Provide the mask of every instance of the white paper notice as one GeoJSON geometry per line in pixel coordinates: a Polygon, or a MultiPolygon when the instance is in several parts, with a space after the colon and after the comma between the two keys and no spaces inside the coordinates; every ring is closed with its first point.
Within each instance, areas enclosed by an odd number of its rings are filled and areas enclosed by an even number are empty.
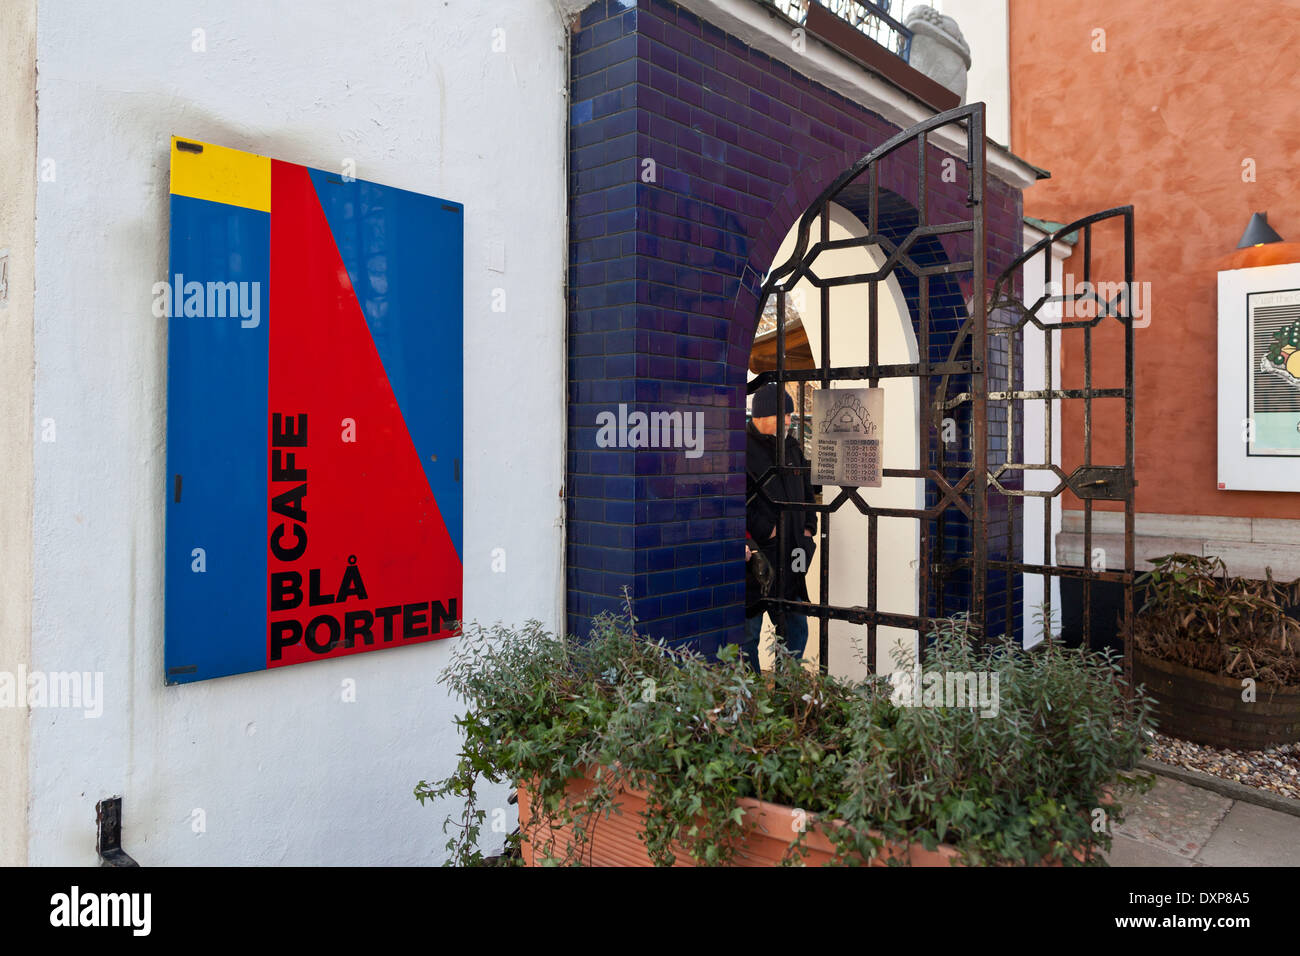
{"type": "Polygon", "coordinates": [[[847,487],[880,487],[883,433],[883,388],[856,388],[852,389],[817,389],[812,392],[812,422],[814,445],[812,483],[836,485],[847,487]]]}

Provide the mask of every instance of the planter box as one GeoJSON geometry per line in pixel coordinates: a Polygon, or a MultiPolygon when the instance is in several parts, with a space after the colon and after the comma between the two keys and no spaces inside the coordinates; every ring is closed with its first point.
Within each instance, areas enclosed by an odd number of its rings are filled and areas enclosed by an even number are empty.
{"type": "Polygon", "coordinates": [[[1242,679],[1211,674],[1136,652],[1133,661],[1133,680],[1145,685],[1156,701],[1157,730],[1167,735],[1206,745],[1243,750],[1256,750],[1279,744],[1300,741],[1300,687],[1286,687],[1257,683],[1255,703],[1247,703],[1241,699],[1242,679]]]}
{"type": "MultiPolygon", "coordinates": [[[[653,865],[639,834],[642,828],[641,815],[646,807],[646,794],[636,791],[621,791],[617,800],[622,814],[599,815],[589,829],[590,835],[582,865],[646,867],[653,865]]],[[[797,822],[794,808],[745,797],[738,802],[745,814],[744,835],[729,866],[778,866],[797,835],[797,822]]],[[[528,867],[547,856],[564,858],[573,838],[569,827],[539,827],[535,834],[527,829],[533,818],[530,790],[522,783],[517,789],[523,860],[528,867]]],[[[913,866],[961,866],[959,850],[942,844],[931,852],[918,843],[905,846],[896,844],[885,847],[869,865],[886,866],[894,858],[913,866]]],[[[822,866],[836,861],[833,844],[821,832],[809,831],[804,840],[803,865],[822,866]]],[[[595,786],[588,777],[572,779],[565,791],[574,802],[582,800],[595,786]]],[[[675,867],[698,865],[683,846],[674,844],[675,867]]],[[[1108,792],[1100,802],[1112,802],[1108,792]]],[[[1084,859],[1081,850],[1075,856],[1084,859]]]]}

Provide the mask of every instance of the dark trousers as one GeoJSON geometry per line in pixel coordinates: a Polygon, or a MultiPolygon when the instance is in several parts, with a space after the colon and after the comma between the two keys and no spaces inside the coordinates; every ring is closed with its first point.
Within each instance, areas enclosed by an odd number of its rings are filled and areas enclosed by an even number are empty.
{"type": "MultiPolygon", "coordinates": [[[[786,623],[782,639],[790,653],[798,658],[802,658],[806,645],[808,634],[807,616],[789,613],[785,618],[786,623]]],[[[757,674],[761,671],[758,652],[764,614],[761,610],[756,616],[745,619],[745,638],[741,645],[741,649],[751,669],[757,674]]]]}

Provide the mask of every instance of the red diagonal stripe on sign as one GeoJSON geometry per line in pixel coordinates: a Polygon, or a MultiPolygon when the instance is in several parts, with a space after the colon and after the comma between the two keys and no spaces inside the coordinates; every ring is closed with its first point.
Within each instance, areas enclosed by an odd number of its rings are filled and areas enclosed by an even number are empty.
{"type": "MultiPolygon", "coordinates": [[[[299,559],[278,558],[268,543],[269,591],[268,668],[451,636],[445,629],[433,635],[432,611],[460,612],[462,569],[323,212],[305,167],[272,161],[269,412],[290,420],[307,413],[307,445],[278,449],[293,454],[294,467],[307,470],[306,496],[285,506],[305,508],[307,546],[299,559]],[[301,603],[293,609],[275,609],[277,590],[287,602],[296,599],[291,586],[276,588],[274,575],[295,571],[301,580],[301,603]],[[367,596],[336,601],[345,577],[352,556],[367,596]],[[284,625],[279,659],[275,659],[275,622],[297,621],[303,636],[291,644],[292,625],[284,625]],[[344,441],[347,419],[355,424],[355,442],[344,441]]],[[[274,497],[303,484],[295,478],[277,480],[272,468],[269,448],[268,536],[282,523],[287,527],[279,543],[289,553],[296,542],[293,519],[273,509],[274,497]]]]}

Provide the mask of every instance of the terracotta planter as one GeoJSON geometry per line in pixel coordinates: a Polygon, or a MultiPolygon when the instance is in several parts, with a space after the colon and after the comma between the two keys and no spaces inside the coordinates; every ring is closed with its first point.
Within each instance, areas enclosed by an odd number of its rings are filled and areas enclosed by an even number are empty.
{"type": "Polygon", "coordinates": [[[1133,664],[1133,680],[1145,685],[1156,701],[1157,729],[1162,733],[1201,744],[1243,750],[1256,750],[1279,744],[1300,741],[1300,688],[1257,684],[1255,702],[1242,701],[1241,679],[1212,674],[1135,652],[1133,664]]]}
{"type": "MultiPolygon", "coordinates": [[[[600,817],[587,827],[590,838],[584,850],[583,865],[647,867],[653,865],[639,835],[642,827],[641,813],[646,809],[646,795],[640,791],[621,791],[617,801],[623,813],[600,817]]],[[[737,802],[744,811],[744,835],[729,866],[778,866],[797,835],[798,822],[794,808],[745,797],[737,802]]],[[[520,828],[525,837],[521,848],[525,865],[536,867],[538,859],[547,857],[564,858],[573,838],[569,827],[539,827],[531,834],[528,827],[533,818],[531,792],[523,783],[517,788],[520,828]]],[[[926,850],[920,843],[887,845],[869,865],[886,867],[892,859],[904,860],[912,866],[959,866],[961,854],[953,847],[941,844],[933,851],[926,850]]],[[[804,838],[803,865],[820,867],[836,860],[833,844],[822,833],[812,830],[804,838]]],[[[595,785],[587,776],[571,779],[565,791],[574,803],[584,798],[595,785]]],[[[697,866],[686,849],[674,843],[675,866],[697,866]]],[[[1111,802],[1107,792],[1101,802],[1111,802]]],[[[1075,856],[1083,860],[1081,851],[1075,856]]]]}

